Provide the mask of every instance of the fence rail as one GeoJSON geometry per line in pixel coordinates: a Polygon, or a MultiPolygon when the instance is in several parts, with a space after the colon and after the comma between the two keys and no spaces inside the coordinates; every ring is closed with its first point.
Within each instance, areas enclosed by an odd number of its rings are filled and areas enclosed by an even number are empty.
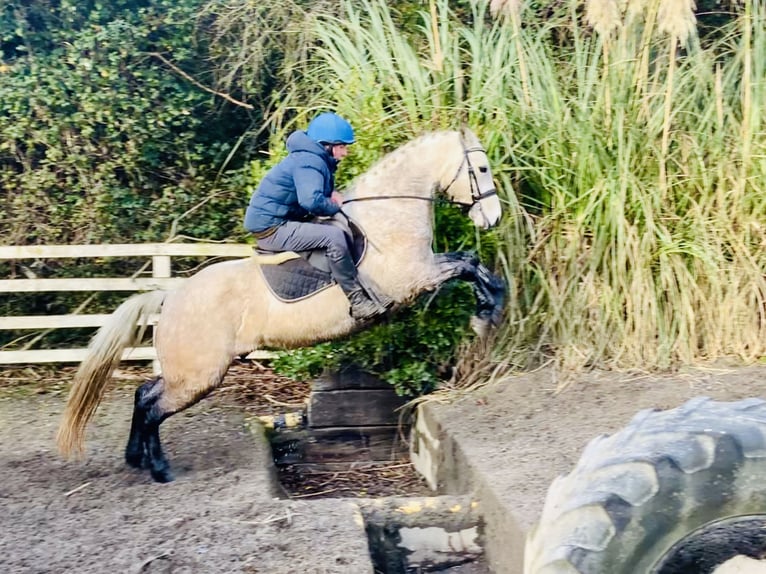
{"type": "MultiPolygon", "coordinates": [[[[172,276],[172,257],[245,257],[251,254],[251,246],[243,244],[187,243],[150,243],[144,244],[82,245],[14,246],[0,246],[0,260],[32,260],[62,258],[113,258],[144,257],[151,258],[151,276],[104,278],[27,278],[0,279],[0,293],[66,292],[101,291],[132,292],[175,288],[186,279],[172,276]]],[[[0,317],[0,330],[46,330],[103,326],[109,314],[68,314],[66,315],[18,316],[0,317]]],[[[0,365],[27,363],[57,363],[80,362],[85,356],[86,348],[63,349],[0,350],[0,365]]],[[[122,360],[156,360],[156,353],[153,347],[137,347],[126,349],[122,360]]],[[[257,351],[250,354],[250,358],[269,358],[273,354],[266,351],[257,351]]],[[[158,316],[150,318],[150,324],[156,324],[158,316]]]]}

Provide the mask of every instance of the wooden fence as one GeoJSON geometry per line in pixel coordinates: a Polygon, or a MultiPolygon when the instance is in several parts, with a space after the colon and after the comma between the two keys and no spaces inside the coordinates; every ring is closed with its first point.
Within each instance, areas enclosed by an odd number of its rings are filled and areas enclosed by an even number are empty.
{"type": "MultiPolygon", "coordinates": [[[[26,278],[0,279],[0,293],[63,292],[85,291],[90,292],[106,291],[129,292],[174,288],[186,278],[172,276],[171,257],[245,257],[251,254],[251,246],[244,244],[193,244],[157,243],[152,244],[74,245],[25,246],[0,246],[0,260],[31,260],[61,258],[108,258],[145,257],[151,259],[151,272],[147,271],[145,276],[110,278],[26,278]]],[[[26,316],[10,316],[0,317],[0,330],[38,330],[91,327],[99,327],[107,320],[109,314],[70,314],[66,315],[26,316]]],[[[0,350],[0,364],[80,362],[85,357],[86,348],[69,349],[0,350]]],[[[135,347],[124,351],[123,360],[156,360],[154,347],[135,347]]],[[[257,352],[250,355],[251,358],[266,358],[272,355],[267,352],[257,352]]]]}

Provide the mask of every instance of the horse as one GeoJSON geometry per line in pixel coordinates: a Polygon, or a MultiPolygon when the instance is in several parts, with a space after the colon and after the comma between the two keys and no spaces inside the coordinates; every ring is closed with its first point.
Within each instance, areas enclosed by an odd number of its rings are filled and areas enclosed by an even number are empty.
{"type": "MultiPolygon", "coordinates": [[[[102,399],[108,381],[126,349],[140,341],[149,316],[160,313],[153,339],[161,372],[136,389],[129,439],[124,453],[128,466],[148,469],[156,482],[173,481],[172,469],[160,443],[159,424],[201,400],[220,384],[234,358],[262,348],[290,349],[342,337],[370,325],[350,317],[348,299],[336,284],[290,303],[275,296],[263,277],[264,260],[255,252],[251,257],[214,263],[188,278],[174,291],[151,291],[134,295],[118,306],[92,338],[87,353],[75,374],[56,438],[59,451],[66,458],[83,455],[85,428],[102,399]]],[[[476,227],[485,229],[495,225],[501,217],[501,207],[486,152],[471,129],[429,132],[388,153],[365,173],[357,177],[347,189],[341,213],[334,217],[350,221],[364,233],[367,247],[358,265],[360,277],[368,278],[395,309],[412,302],[419,295],[453,279],[471,282],[478,305],[471,324],[482,331],[497,325],[502,312],[505,284],[470,252],[433,253],[433,204],[440,196],[463,207],[476,227]]]]}

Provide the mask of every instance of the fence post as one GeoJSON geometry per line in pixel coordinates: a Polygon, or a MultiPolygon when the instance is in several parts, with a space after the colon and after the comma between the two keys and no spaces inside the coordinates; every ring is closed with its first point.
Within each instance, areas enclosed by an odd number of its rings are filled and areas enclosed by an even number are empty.
{"type": "MultiPolygon", "coordinates": [[[[171,277],[171,257],[168,255],[152,255],[152,278],[167,278],[171,277]]],[[[154,375],[159,375],[161,369],[159,360],[156,357],[152,362],[152,367],[154,375]]],[[[152,338],[153,340],[155,327],[152,326],[152,338]]]]}
{"type": "Polygon", "coordinates": [[[171,277],[171,257],[168,255],[152,255],[152,276],[155,278],[167,278],[171,277]]]}

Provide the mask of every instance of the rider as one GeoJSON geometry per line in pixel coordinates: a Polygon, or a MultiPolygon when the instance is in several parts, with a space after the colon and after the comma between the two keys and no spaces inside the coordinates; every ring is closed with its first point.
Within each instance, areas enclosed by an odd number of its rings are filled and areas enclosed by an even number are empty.
{"type": "Polygon", "coordinates": [[[349,122],[335,113],[327,112],[318,115],[310,122],[306,131],[296,131],[289,135],[286,144],[289,155],[268,172],[251,197],[244,220],[245,229],[253,234],[259,247],[272,251],[301,251],[324,248],[328,259],[331,273],[350,301],[352,316],[356,319],[368,319],[386,310],[369,297],[359,282],[355,265],[351,256],[345,233],[337,227],[312,221],[314,216],[332,216],[339,212],[343,203],[342,195],[334,188],[334,176],[338,164],[348,153],[348,146],[355,142],[354,131],[349,122]]]}

